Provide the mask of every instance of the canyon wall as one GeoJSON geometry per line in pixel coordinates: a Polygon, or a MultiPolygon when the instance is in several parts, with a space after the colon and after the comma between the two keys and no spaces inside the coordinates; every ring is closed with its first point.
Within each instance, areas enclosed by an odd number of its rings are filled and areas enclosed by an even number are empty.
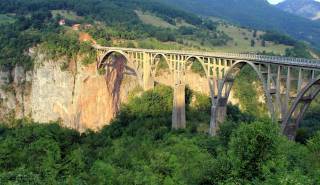
{"type": "MultiPolygon", "coordinates": [[[[17,65],[12,71],[6,70],[0,71],[0,120],[5,121],[27,117],[36,122],[45,123],[56,121],[60,121],[63,126],[76,129],[80,131],[84,131],[88,129],[97,130],[109,123],[114,117],[119,110],[120,104],[127,102],[130,91],[139,86],[136,75],[132,72],[133,70],[124,65],[125,61],[123,58],[118,58],[117,62],[109,61],[106,68],[105,74],[99,74],[96,68],[96,64],[83,65],[79,60],[69,61],[65,59],[54,60],[46,58],[46,55],[42,54],[38,51],[33,51],[33,56],[35,63],[34,68],[29,71],[25,71],[23,67],[17,65]]],[[[191,89],[204,94],[209,95],[209,88],[207,80],[198,74],[189,71],[186,75],[186,80],[188,85],[191,89]]],[[[171,86],[173,77],[169,72],[162,71],[160,75],[155,79],[158,83],[171,86]]],[[[237,105],[238,101],[231,96],[231,102],[237,105]]]]}
{"type": "Polygon", "coordinates": [[[67,62],[67,59],[53,60],[46,59],[44,54],[34,53],[35,65],[33,71],[25,71],[23,67],[17,66],[11,71],[4,70],[0,71],[0,119],[5,121],[27,117],[31,118],[34,122],[45,123],[55,121],[61,121],[62,125],[67,127],[76,129],[83,132],[87,129],[97,130],[110,122],[117,112],[121,102],[127,102],[129,92],[138,86],[138,81],[135,74],[125,72],[123,59],[119,62],[114,63],[115,65],[103,75],[99,74],[96,68],[96,63],[84,65],[77,61],[67,62]],[[69,63],[66,69],[62,67],[65,63],[69,63]]]}

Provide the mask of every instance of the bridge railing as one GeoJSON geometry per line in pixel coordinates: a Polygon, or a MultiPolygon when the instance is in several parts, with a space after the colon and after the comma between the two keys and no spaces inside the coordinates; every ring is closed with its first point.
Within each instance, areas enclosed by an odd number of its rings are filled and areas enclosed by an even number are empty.
{"type": "Polygon", "coordinates": [[[113,50],[117,51],[138,52],[158,53],[167,54],[171,54],[190,55],[200,57],[212,57],[223,58],[239,60],[247,60],[261,62],[269,63],[273,63],[281,65],[290,65],[308,68],[315,68],[320,69],[320,60],[311,59],[297,58],[290,57],[272,56],[263,55],[234,53],[211,52],[207,52],[187,51],[165,50],[156,50],[146,49],[130,48],[108,47],[103,47],[98,45],[94,45],[95,48],[99,50],[106,50],[108,51],[113,50]]]}

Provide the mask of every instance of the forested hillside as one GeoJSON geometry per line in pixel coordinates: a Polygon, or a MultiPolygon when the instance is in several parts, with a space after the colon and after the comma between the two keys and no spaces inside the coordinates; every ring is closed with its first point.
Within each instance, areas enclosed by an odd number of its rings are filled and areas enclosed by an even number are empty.
{"type": "Polygon", "coordinates": [[[160,1],[164,2],[175,7],[193,12],[199,15],[218,17],[241,25],[264,30],[273,30],[285,33],[290,35],[297,39],[301,39],[309,42],[316,47],[320,47],[319,43],[320,39],[320,22],[316,22],[287,13],[271,5],[267,1],[261,0],[223,0],[225,1],[217,0],[177,0],[175,1],[167,0],[160,1]]]}
{"type": "MultiPolygon", "coordinates": [[[[266,120],[258,120],[251,116],[241,113],[236,107],[229,107],[228,120],[221,128],[219,136],[213,137],[203,134],[197,129],[199,125],[210,112],[209,102],[197,101],[197,107],[187,109],[188,121],[188,130],[170,131],[170,116],[172,108],[172,92],[170,88],[159,86],[152,92],[146,92],[137,97],[133,97],[129,103],[123,106],[122,110],[111,126],[103,128],[99,133],[88,132],[81,135],[74,131],[62,128],[58,124],[38,125],[24,120],[12,122],[10,127],[0,126],[0,182],[5,185],[14,184],[34,184],[95,184],[130,185],[134,184],[149,185],[188,185],[201,184],[205,185],[226,184],[296,184],[311,185],[320,183],[320,162],[319,157],[320,147],[320,133],[309,140],[306,145],[297,144],[280,135],[278,126],[266,120]],[[198,114],[201,109],[202,114],[198,114]]],[[[189,93],[188,99],[192,98],[189,93]]]]}
{"type": "Polygon", "coordinates": [[[320,2],[313,0],[286,0],[276,5],[276,7],[280,9],[288,12],[294,14],[313,20],[318,20],[320,15],[320,2]]]}
{"type": "Polygon", "coordinates": [[[78,23],[91,24],[94,26],[86,30],[100,43],[104,45],[112,45],[114,40],[119,41],[125,41],[122,46],[130,46],[130,40],[150,40],[139,43],[139,47],[174,47],[176,48],[183,47],[183,43],[177,43],[183,38],[187,36],[194,40],[200,40],[207,37],[213,45],[223,45],[230,39],[224,34],[216,30],[217,25],[211,21],[206,19],[202,19],[195,15],[180,11],[161,4],[142,0],[132,1],[122,0],[118,1],[108,0],[104,1],[92,0],[71,1],[65,0],[50,0],[52,1],[38,0],[29,1],[17,0],[10,1],[0,0],[0,7],[1,5],[0,15],[11,21],[2,21],[0,37],[1,42],[0,47],[2,51],[0,58],[0,64],[9,67],[18,63],[30,66],[30,59],[25,53],[31,47],[41,43],[49,43],[50,47],[51,53],[58,55],[71,55],[80,51],[80,45],[75,36],[69,36],[78,34],[70,32],[70,27],[62,27],[58,25],[60,19],[65,18],[68,26],[78,23]],[[136,10],[146,11],[151,12],[172,24],[176,24],[177,20],[182,20],[186,23],[193,26],[191,29],[184,26],[177,29],[168,29],[145,24],[141,21],[136,13],[136,10]],[[69,16],[64,17],[62,11],[66,11],[80,19],[76,20],[69,16]],[[173,44],[161,44],[161,42],[176,42],[173,44]],[[153,42],[150,38],[156,38],[153,42]]]}

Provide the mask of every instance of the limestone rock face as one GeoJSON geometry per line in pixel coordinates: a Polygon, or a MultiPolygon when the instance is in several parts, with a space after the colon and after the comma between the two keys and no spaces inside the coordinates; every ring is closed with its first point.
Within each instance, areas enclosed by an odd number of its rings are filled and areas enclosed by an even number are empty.
{"type": "Polygon", "coordinates": [[[24,68],[20,66],[16,66],[12,71],[4,69],[3,68],[0,72],[0,117],[2,120],[6,120],[10,118],[15,117],[17,112],[18,117],[19,117],[21,112],[19,104],[22,103],[23,105],[23,90],[22,86],[25,82],[25,78],[24,74],[25,74],[24,68]]]}
{"type": "Polygon", "coordinates": [[[105,70],[109,73],[104,75],[98,74],[95,63],[85,66],[76,61],[70,62],[68,69],[61,69],[62,64],[67,62],[64,58],[57,61],[46,59],[44,55],[38,53],[35,57],[35,68],[31,71],[25,71],[23,67],[17,66],[11,71],[0,71],[0,119],[5,120],[7,119],[28,117],[39,123],[47,123],[53,121],[61,121],[62,125],[67,127],[76,129],[80,131],[84,131],[88,129],[97,130],[106,125],[114,118],[120,107],[120,103],[124,103],[127,101],[129,92],[139,85],[135,74],[125,73],[125,61],[110,62],[116,64],[105,70]]]}
{"type": "MultiPolygon", "coordinates": [[[[60,67],[60,61],[48,61],[42,62],[42,60],[40,65],[34,69],[32,82],[31,95],[31,111],[30,109],[32,119],[33,119],[37,122],[41,122],[43,123],[52,121],[56,121],[61,118],[64,121],[68,121],[67,116],[70,112],[69,107],[72,103],[73,98],[72,96],[74,85],[74,76],[70,72],[66,71],[62,71],[60,67]]],[[[39,63],[41,62],[37,61],[39,63]]]]}
{"type": "Polygon", "coordinates": [[[126,75],[124,67],[124,63],[123,59],[120,59],[116,62],[112,61],[113,66],[106,68],[106,75],[99,75],[96,69],[96,65],[92,64],[88,66],[83,66],[78,63],[78,72],[75,81],[75,85],[72,108],[73,113],[69,122],[71,127],[75,128],[81,131],[89,128],[95,130],[97,130],[109,123],[116,115],[119,110],[121,103],[125,103],[127,101],[129,92],[137,86],[139,85],[135,76],[133,75],[126,75]]]}

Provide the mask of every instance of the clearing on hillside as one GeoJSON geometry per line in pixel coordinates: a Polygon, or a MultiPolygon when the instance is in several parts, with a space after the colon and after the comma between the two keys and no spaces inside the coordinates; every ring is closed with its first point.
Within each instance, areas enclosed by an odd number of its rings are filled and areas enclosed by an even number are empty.
{"type": "Polygon", "coordinates": [[[14,22],[15,20],[13,17],[13,16],[5,14],[0,14],[0,24],[9,24],[14,22]]]}
{"type": "Polygon", "coordinates": [[[177,28],[177,27],[156,16],[155,16],[148,12],[144,12],[136,10],[135,12],[141,21],[145,24],[147,24],[159,27],[166,28],[173,28],[171,29],[177,28]]]}
{"type": "Polygon", "coordinates": [[[270,42],[266,41],[264,47],[263,44],[263,40],[259,37],[265,33],[266,32],[250,30],[231,25],[227,24],[219,24],[218,29],[218,30],[222,31],[228,35],[229,37],[234,38],[225,46],[214,48],[220,51],[233,52],[264,52],[262,51],[268,52],[272,52],[276,54],[285,54],[286,49],[292,47],[281,44],[277,44],[270,42]],[[254,46],[252,46],[252,42],[254,42],[254,46]]]}
{"type": "Polygon", "coordinates": [[[63,18],[74,21],[78,21],[82,19],[82,17],[77,15],[75,12],[67,10],[52,10],[51,12],[53,16],[54,17],[58,17],[56,16],[61,15],[63,18]]]}

